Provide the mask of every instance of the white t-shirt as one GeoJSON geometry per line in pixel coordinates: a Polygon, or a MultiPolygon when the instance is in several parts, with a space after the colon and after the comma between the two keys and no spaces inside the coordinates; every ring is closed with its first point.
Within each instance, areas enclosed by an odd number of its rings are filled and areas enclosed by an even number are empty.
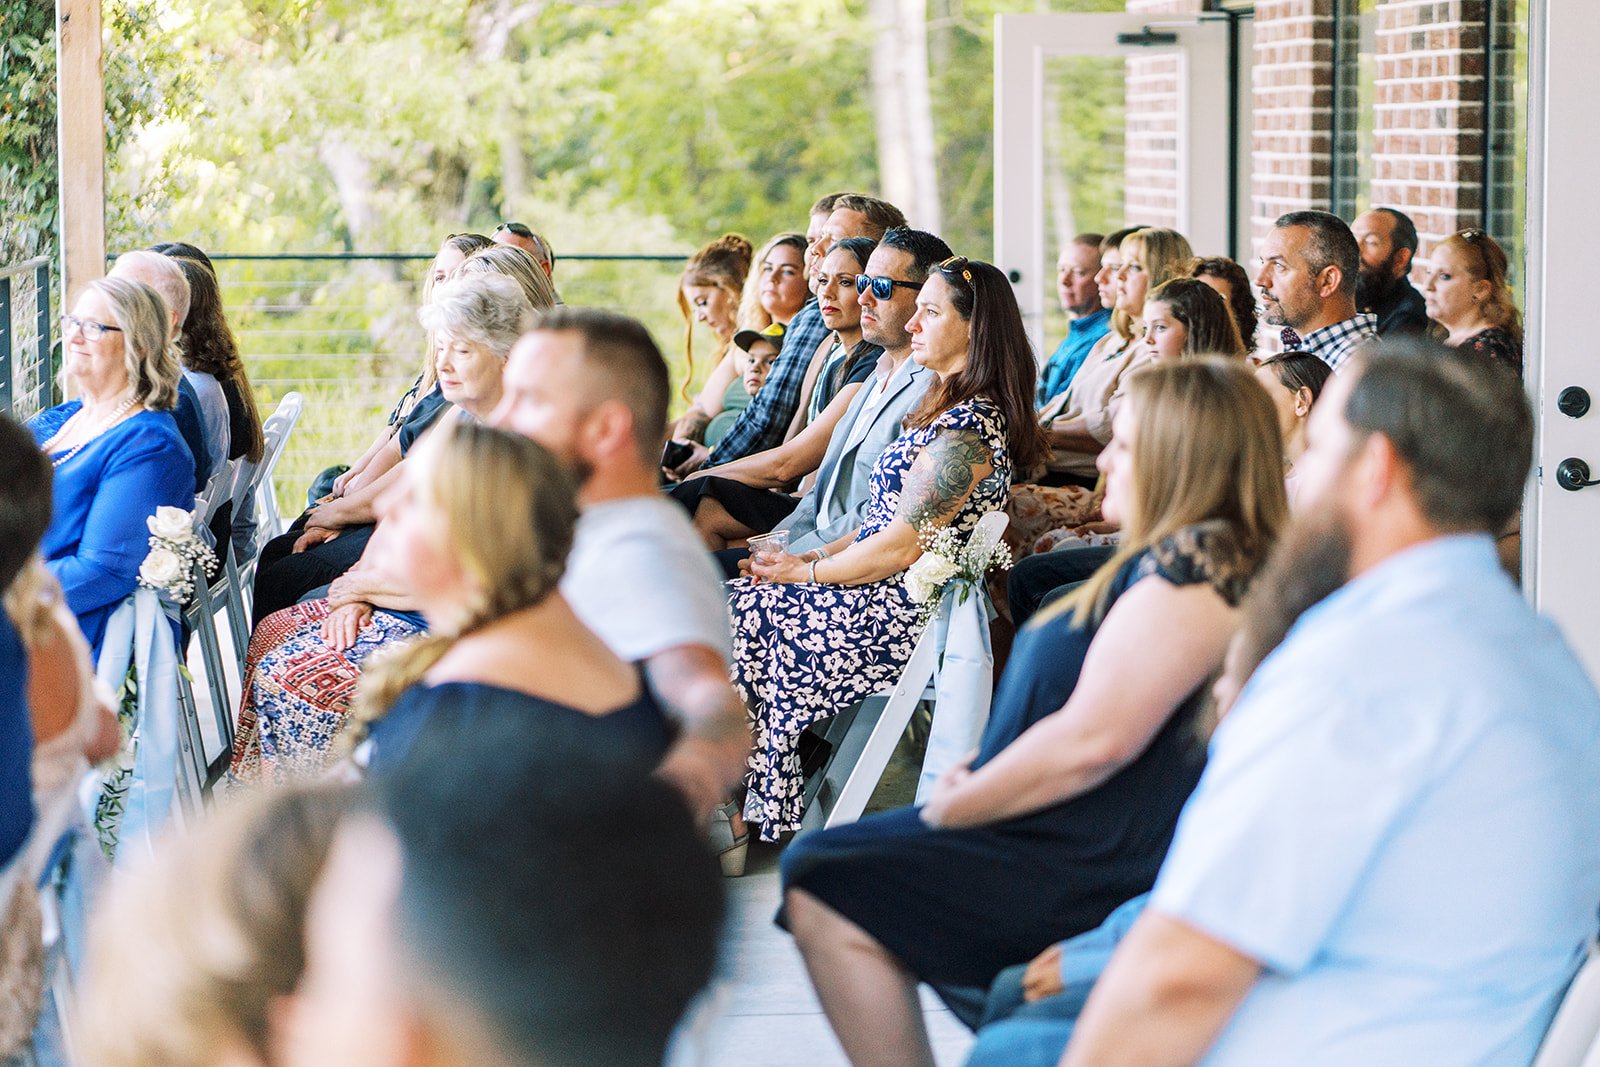
{"type": "Polygon", "coordinates": [[[681,645],[707,645],[727,659],[731,650],[731,632],[723,580],[708,551],[681,507],[663,496],[642,496],[606,501],[583,509],[560,589],[578,615],[620,658],[634,663],[681,645]]]}

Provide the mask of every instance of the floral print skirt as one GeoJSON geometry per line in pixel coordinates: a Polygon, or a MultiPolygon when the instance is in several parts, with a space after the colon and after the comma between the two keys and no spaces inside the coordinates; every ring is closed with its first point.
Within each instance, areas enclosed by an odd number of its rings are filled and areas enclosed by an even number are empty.
{"type": "Polygon", "coordinates": [[[912,601],[900,576],[856,587],[820,583],[754,584],[746,577],[729,583],[733,636],[733,680],[751,715],[753,742],[744,815],[767,842],[799,827],[804,785],[797,745],[801,733],[810,725],[838,714],[865,697],[892,685],[906,665],[922,630],[921,606],[912,601]]]}
{"type": "Polygon", "coordinates": [[[329,612],[326,599],[297,604],[274,613],[257,625],[250,642],[242,688],[243,694],[231,763],[231,775],[235,783],[280,782],[318,775],[332,763],[333,742],[343,725],[364,663],[373,653],[423,631],[408,619],[379,610],[373,613],[372,621],[360,631],[356,645],[340,653],[329,648],[321,637],[322,624],[329,612]]]}

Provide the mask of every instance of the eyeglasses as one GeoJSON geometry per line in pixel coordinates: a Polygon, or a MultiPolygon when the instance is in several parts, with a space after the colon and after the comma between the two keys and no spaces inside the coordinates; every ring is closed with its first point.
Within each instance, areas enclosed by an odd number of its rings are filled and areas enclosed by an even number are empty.
{"type": "Polygon", "coordinates": [[[942,273],[961,277],[970,288],[974,284],[972,272],[969,268],[970,262],[967,257],[959,256],[952,256],[942,262],[938,265],[938,270],[942,273]]]}
{"type": "Polygon", "coordinates": [[[99,341],[107,331],[123,332],[121,328],[117,326],[105,324],[92,320],[78,318],[69,314],[63,314],[60,320],[61,336],[65,337],[71,334],[74,328],[81,332],[84,338],[90,341],[99,341]]]}
{"type": "Polygon", "coordinates": [[[879,276],[871,276],[863,274],[856,277],[855,283],[858,294],[865,294],[869,286],[875,299],[887,300],[892,297],[894,288],[899,287],[919,292],[923,283],[905,281],[879,276]]]}

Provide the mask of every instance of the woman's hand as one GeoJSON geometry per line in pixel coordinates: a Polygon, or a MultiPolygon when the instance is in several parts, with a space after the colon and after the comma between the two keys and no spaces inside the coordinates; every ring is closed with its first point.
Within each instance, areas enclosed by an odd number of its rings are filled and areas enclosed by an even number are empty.
{"type": "Polygon", "coordinates": [[[931,828],[948,828],[952,826],[949,817],[952,804],[959,795],[962,785],[972,776],[971,765],[977,754],[975,749],[943,772],[936,781],[930,793],[929,800],[920,810],[919,814],[922,821],[931,828]]]}
{"type": "Polygon", "coordinates": [[[327,598],[331,609],[343,607],[364,599],[356,571],[349,571],[330,582],[327,598]]]}
{"type": "Polygon", "coordinates": [[[308,524],[302,534],[296,541],[291,552],[295,554],[302,553],[314,546],[336,539],[340,534],[340,530],[321,527],[314,527],[308,524]]]}
{"type": "Polygon", "coordinates": [[[1061,975],[1062,946],[1058,943],[1044,950],[1027,965],[1022,981],[1025,1002],[1033,1003],[1058,994],[1064,991],[1061,975]]]}
{"type": "Polygon", "coordinates": [[[362,601],[334,609],[322,622],[322,637],[325,643],[332,651],[341,652],[348,650],[357,642],[361,630],[372,621],[373,613],[372,606],[362,601]]]}
{"type": "Polygon", "coordinates": [[[757,582],[792,583],[811,582],[811,560],[784,552],[773,557],[767,558],[751,557],[749,561],[751,574],[757,582]]]}

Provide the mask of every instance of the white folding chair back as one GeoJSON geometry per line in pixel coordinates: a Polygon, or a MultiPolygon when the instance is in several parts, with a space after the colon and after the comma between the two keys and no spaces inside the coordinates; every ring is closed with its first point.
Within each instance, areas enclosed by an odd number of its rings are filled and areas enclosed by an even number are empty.
{"type": "MultiPolygon", "coordinates": [[[[821,773],[825,780],[801,820],[806,828],[841,825],[860,819],[919,703],[934,704],[934,715],[921,780],[929,782],[973,747],[987,719],[993,665],[987,647],[988,597],[981,589],[957,606],[953,592],[947,592],[937,611],[918,640],[905,667],[874,720],[864,704],[841,739],[829,764],[821,773]],[[946,661],[960,661],[963,674],[956,688],[961,697],[938,702],[946,661]],[[844,780],[835,797],[827,796],[827,784],[843,774],[844,780]],[[949,641],[954,634],[963,642],[959,656],[949,641]],[[981,665],[987,657],[988,675],[984,678],[981,665]],[[982,648],[966,647],[981,640],[982,648]],[[957,615],[961,624],[951,626],[957,615]]],[[[1003,512],[991,512],[980,520],[968,543],[985,551],[999,542],[1009,520],[1003,512]]],[[[919,801],[926,787],[918,787],[919,801]]]]}
{"type": "Polygon", "coordinates": [[[1600,952],[1595,944],[1591,943],[1586,959],[1567,990],[1531,1067],[1595,1067],[1600,1064],[1600,1012],[1600,952]]]}
{"type": "MultiPolygon", "coordinates": [[[[251,468],[246,491],[256,495],[258,523],[256,544],[257,548],[283,533],[285,524],[280,512],[272,477],[287,440],[302,414],[304,399],[299,392],[290,392],[283,397],[272,414],[263,425],[265,444],[262,460],[251,468]]],[[[246,566],[252,561],[240,561],[240,566],[246,566]]]]}

